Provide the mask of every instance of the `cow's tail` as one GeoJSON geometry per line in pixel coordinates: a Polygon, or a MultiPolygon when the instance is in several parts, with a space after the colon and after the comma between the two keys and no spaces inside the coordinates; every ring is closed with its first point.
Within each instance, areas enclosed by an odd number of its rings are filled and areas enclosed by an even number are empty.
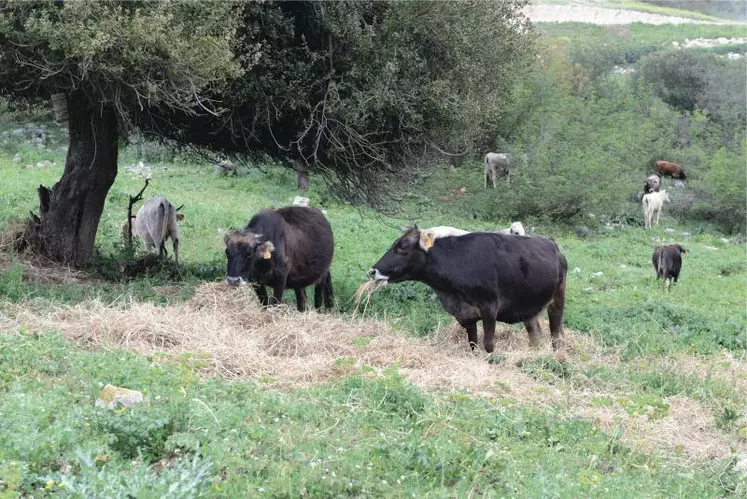
{"type": "Polygon", "coordinates": [[[164,200],[159,204],[158,211],[157,228],[160,239],[158,242],[160,246],[165,243],[165,240],[168,234],[169,226],[170,207],[171,208],[169,201],[164,200]]]}
{"type": "Polygon", "coordinates": [[[686,176],[685,169],[682,167],[680,167],[680,173],[679,175],[681,180],[686,180],[686,176]]]}

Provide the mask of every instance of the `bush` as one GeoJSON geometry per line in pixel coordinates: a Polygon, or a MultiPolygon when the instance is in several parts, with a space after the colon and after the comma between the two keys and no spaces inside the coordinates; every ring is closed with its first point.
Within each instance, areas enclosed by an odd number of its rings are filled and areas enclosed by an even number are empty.
{"type": "Polygon", "coordinates": [[[745,94],[744,90],[747,85],[747,78],[742,61],[730,61],[720,58],[713,54],[688,50],[677,50],[651,54],[638,61],[638,78],[652,84],[657,95],[670,105],[680,110],[693,111],[697,108],[707,109],[714,118],[734,124],[745,121],[745,94]]]}
{"type": "Polygon", "coordinates": [[[737,154],[724,148],[720,149],[713,158],[700,189],[702,199],[694,203],[693,214],[699,218],[717,223],[727,233],[743,232],[747,231],[747,202],[744,197],[747,190],[747,179],[745,175],[744,166],[747,162],[744,148],[737,154]]]}

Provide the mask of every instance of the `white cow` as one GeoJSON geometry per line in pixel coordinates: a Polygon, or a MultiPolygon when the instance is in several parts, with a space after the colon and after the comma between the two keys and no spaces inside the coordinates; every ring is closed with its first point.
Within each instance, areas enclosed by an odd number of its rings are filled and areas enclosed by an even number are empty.
{"type": "Polygon", "coordinates": [[[524,236],[526,233],[524,228],[521,222],[516,221],[512,223],[508,229],[503,229],[498,231],[498,233],[507,234],[520,235],[524,236]]]}
{"type": "Polygon", "coordinates": [[[447,226],[438,226],[420,231],[420,237],[419,244],[422,249],[427,252],[433,244],[436,239],[444,237],[459,236],[470,233],[468,231],[447,226]]]}
{"type": "Polygon", "coordinates": [[[171,237],[176,264],[179,265],[179,243],[180,235],[177,220],[182,220],[185,216],[177,211],[174,206],[164,197],[154,197],[145,201],[143,205],[138,211],[133,220],[134,235],[142,238],[148,251],[157,247],[161,257],[166,256],[165,241],[171,237]]]}
{"type": "Polygon", "coordinates": [[[644,217],[645,228],[650,230],[652,223],[655,215],[655,222],[658,226],[660,213],[664,202],[671,202],[666,190],[662,190],[658,192],[653,192],[643,195],[642,202],[644,217]]]}

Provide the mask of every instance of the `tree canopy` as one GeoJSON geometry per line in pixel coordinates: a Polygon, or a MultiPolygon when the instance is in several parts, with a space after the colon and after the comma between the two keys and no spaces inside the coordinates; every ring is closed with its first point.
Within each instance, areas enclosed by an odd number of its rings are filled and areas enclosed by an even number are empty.
{"type": "Polygon", "coordinates": [[[247,4],[237,42],[239,53],[251,53],[254,47],[262,47],[226,91],[217,97],[230,111],[224,116],[189,117],[172,111],[140,125],[144,130],[185,143],[205,145],[235,154],[266,154],[326,176],[339,196],[383,207],[389,192],[380,187],[411,178],[419,168],[432,164],[438,150],[470,151],[490,144],[513,82],[532,61],[534,33],[521,10],[526,1],[416,2],[351,2],[290,2],[247,4]]]}
{"type": "Polygon", "coordinates": [[[65,94],[70,112],[70,144],[64,175],[51,189],[39,187],[41,218],[37,221],[42,246],[54,258],[83,264],[90,257],[104,199],[116,175],[117,140],[132,129],[178,145],[206,148],[238,156],[267,156],[304,171],[321,173],[339,197],[383,208],[392,193],[444,150],[467,151],[491,145],[512,84],[533,59],[533,30],[521,9],[528,0],[445,2],[374,1],[294,2],[134,1],[58,0],[54,2],[0,0],[0,95],[16,101],[45,102],[53,94],[65,94]]]}
{"type": "Polygon", "coordinates": [[[51,94],[81,92],[89,101],[114,108],[124,124],[135,123],[133,115],[153,107],[170,108],[189,115],[216,111],[218,106],[209,96],[230,79],[239,76],[246,61],[240,65],[232,49],[238,22],[234,14],[235,6],[229,3],[204,1],[184,2],[158,1],[101,2],[94,0],[35,1],[7,0],[0,3],[0,93],[11,98],[39,102],[47,100],[51,94]]]}

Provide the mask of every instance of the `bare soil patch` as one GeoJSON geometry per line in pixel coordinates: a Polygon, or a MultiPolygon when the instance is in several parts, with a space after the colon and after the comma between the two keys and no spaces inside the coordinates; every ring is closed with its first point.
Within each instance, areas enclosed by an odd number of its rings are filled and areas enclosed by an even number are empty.
{"type": "MultiPolygon", "coordinates": [[[[592,365],[615,367],[621,363],[615,351],[603,348],[587,336],[567,331],[568,348],[555,356],[547,342],[541,349],[530,348],[526,333],[504,328],[496,341],[496,354],[489,360],[484,352],[471,352],[457,323],[444,327],[427,340],[407,337],[392,331],[385,322],[329,314],[299,313],[285,306],[263,311],[249,287],[236,290],[219,283],[202,285],[190,301],[166,307],[134,302],[114,308],[95,301],[68,307],[35,302],[0,305],[0,333],[17,334],[19,328],[41,333],[54,330],[90,349],[122,348],[177,360],[187,354],[198,361],[205,375],[216,375],[229,379],[255,379],[272,386],[302,386],[343,377],[370,365],[375,371],[395,366],[410,381],[426,389],[456,390],[519,405],[551,406],[588,419],[608,430],[622,429],[622,441],[650,450],[668,449],[695,458],[715,458],[730,455],[730,446],[746,447],[715,427],[713,412],[685,396],[668,397],[669,413],[658,418],[628,413],[620,403],[601,407],[594,403],[600,397],[615,398],[625,394],[607,393],[595,385],[566,381],[554,375],[539,376],[516,365],[539,359],[554,359],[574,372],[592,365]]],[[[692,358],[676,360],[684,367],[734,379],[735,383],[745,383],[746,362],[731,358],[692,358]]],[[[550,338],[545,323],[545,338],[550,338]]]]}

